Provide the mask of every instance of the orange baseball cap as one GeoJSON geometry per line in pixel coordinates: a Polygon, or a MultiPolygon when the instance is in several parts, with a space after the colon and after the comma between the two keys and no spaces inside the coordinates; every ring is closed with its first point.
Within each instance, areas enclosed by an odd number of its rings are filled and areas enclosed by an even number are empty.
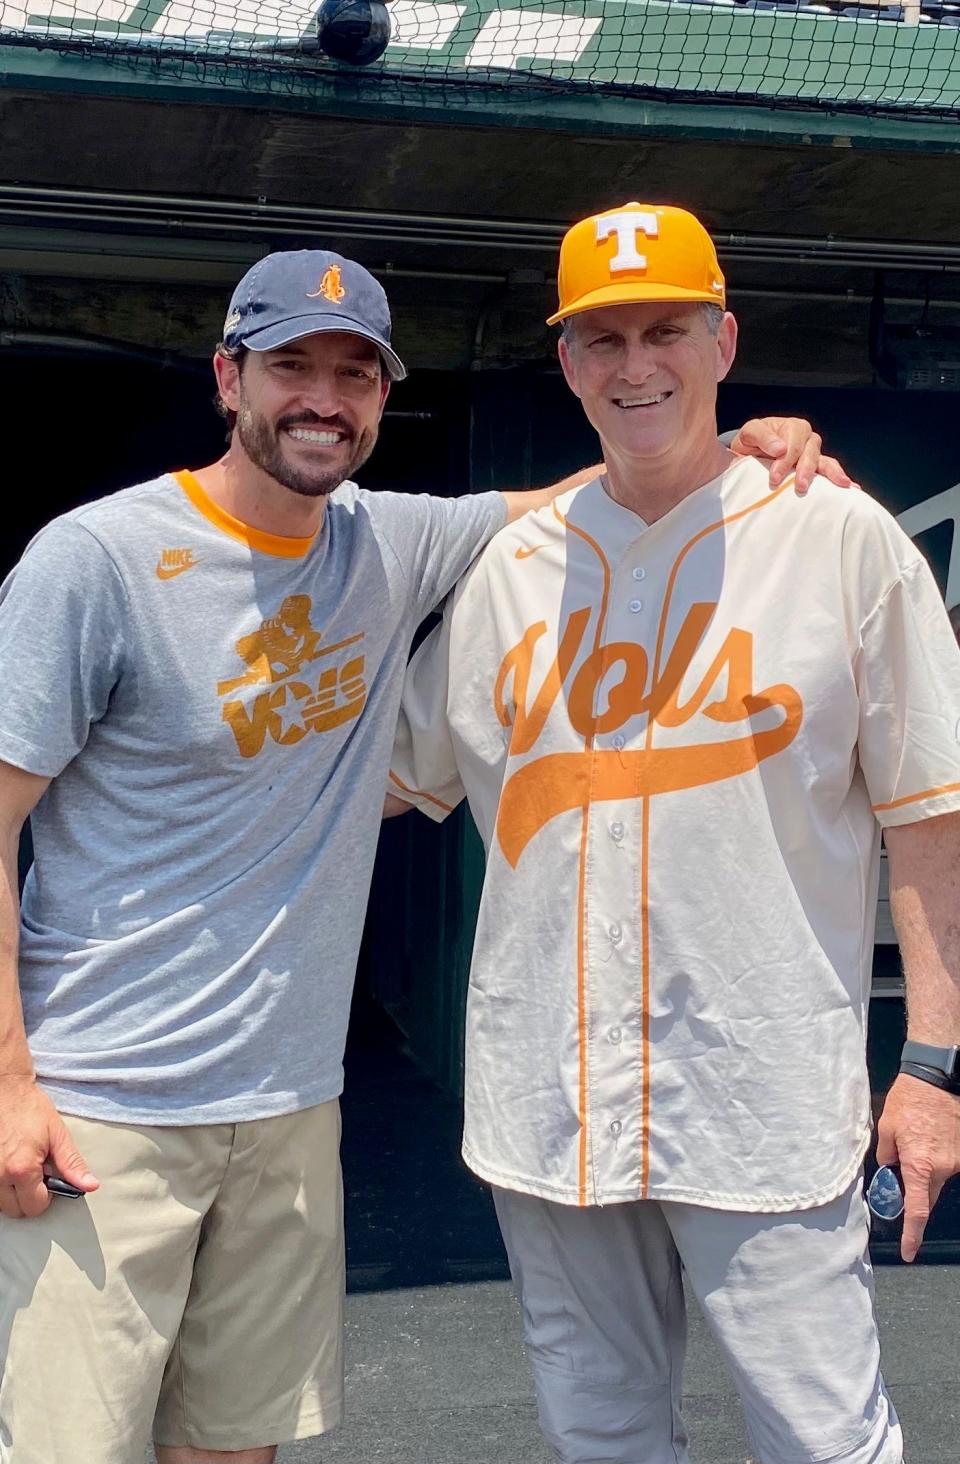
{"type": "Polygon", "coordinates": [[[561,246],[558,277],[559,308],[546,322],[552,325],[572,315],[595,308],[636,302],[681,301],[706,301],[726,308],[725,280],[718,263],[715,247],[704,226],[690,213],[677,207],[629,203],[579,221],[566,233],[561,246]]]}

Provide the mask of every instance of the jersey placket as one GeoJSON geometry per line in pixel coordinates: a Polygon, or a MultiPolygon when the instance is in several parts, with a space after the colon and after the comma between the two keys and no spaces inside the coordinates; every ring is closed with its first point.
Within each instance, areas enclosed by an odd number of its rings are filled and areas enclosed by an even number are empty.
{"type": "Polygon", "coordinates": [[[649,675],[656,629],[656,573],[648,570],[647,530],[613,561],[603,663],[594,701],[595,723],[585,858],[585,926],[587,934],[587,975],[586,988],[592,1195],[586,1202],[639,1197],[643,1181],[645,1099],[644,932],[641,880],[646,820],[640,792],[640,764],[646,721],[642,706],[649,693],[649,675]],[[609,797],[610,769],[616,769],[617,797],[609,797]]]}

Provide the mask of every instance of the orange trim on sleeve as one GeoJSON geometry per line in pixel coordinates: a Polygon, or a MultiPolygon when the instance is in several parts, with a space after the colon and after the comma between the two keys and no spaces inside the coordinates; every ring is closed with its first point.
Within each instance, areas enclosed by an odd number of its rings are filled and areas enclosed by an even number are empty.
{"type": "MultiPolygon", "coordinates": [[[[641,1083],[641,1139],[640,1198],[647,1198],[649,1193],[649,1152],[651,1096],[650,1092],[649,1023],[650,999],[649,862],[649,828],[650,798],[648,794],[643,798],[641,868],[642,1034],[641,1083]]],[[[795,483],[795,475],[791,474],[780,487],[754,503],[705,527],[690,539],[679,551],[667,581],[659,625],[651,685],[657,685],[659,680],[668,618],[672,596],[681,565],[688,552],[706,536],[773,502],[795,483]]],[[[645,738],[645,749],[649,750],[653,743],[654,717],[649,714],[645,738]]]]}
{"type": "Polygon", "coordinates": [[[252,527],[235,518],[213,500],[193,474],[185,469],[171,474],[195,508],[215,527],[223,533],[245,544],[255,551],[278,557],[291,558],[302,558],[307,554],[315,539],[316,534],[306,538],[279,536],[252,527]]]}
{"type": "Polygon", "coordinates": [[[902,797],[890,802],[872,805],[872,811],[876,813],[894,809],[941,795],[960,791],[960,782],[956,782],[902,797]]]}
{"type": "Polygon", "coordinates": [[[410,788],[391,770],[388,777],[398,788],[414,797],[426,800],[447,813],[453,812],[453,806],[447,804],[438,798],[428,793],[410,788]]]}
{"type": "MultiPolygon", "coordinates": [[[[577,927],[577,999],[579,1072],[578,1091],[579,1149],[578,1178],[578,1205],[587,1206],[587,1174],[589,1143],[589,1082],[586,1007],[586,873],[590,804],[589,798],[583,808],[579,860],[577,927]]],[[[599,543],[583,529],[565,519],[554,503],[554,514],[569,532],[575,533],[595,551],[603,570],[603,590],[594,639],[594,654],[599,650],[607,613],[611,581],[610,565],[599,543]]],[[[588,752],[594,743],[592,729],[585,738],[584,747],[588,752]]]]}

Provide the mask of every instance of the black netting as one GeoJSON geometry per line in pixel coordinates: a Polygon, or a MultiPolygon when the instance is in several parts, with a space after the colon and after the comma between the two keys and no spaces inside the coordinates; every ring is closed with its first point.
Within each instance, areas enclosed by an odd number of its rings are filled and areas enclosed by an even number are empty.
{"type": "Polygon", "coordinates": [[[332,79],[348,77],[372,99],[411,88],[558,88],[571,92],[599,89],[705,100],[760,101],[900,112],[920,117],[960,116],[960,0],[814,0],[564,0],[438,0],[395,0],[387,9],[391,31],[386,49],[360,67],[334,59],[323,50],[364,56],[378,50],[375,19],[386,20],[382,6],[367,0],[325,0],[318,28],[316,0],[0,0],[0,42],[155,61],[222,86],[253,86],[315,94],[332,79]],[[363,48],[371,11],[375,29],[363,48]]]}

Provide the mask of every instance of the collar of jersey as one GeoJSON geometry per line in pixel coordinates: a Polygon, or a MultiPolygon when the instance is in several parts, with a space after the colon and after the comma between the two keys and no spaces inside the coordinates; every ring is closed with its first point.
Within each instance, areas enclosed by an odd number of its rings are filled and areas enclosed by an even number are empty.
{"type": "Polygon", "coordinates": [[[243,543],[257,552],[284,558],[301,558],[306,555],[314,542],[316,534],[306,538],[278,536],[252,527],[235,518],[219,505],[208,495],[194,475],[186,470],[179,470],[172,475],[195,508],[221,532],[243,543]]]}

